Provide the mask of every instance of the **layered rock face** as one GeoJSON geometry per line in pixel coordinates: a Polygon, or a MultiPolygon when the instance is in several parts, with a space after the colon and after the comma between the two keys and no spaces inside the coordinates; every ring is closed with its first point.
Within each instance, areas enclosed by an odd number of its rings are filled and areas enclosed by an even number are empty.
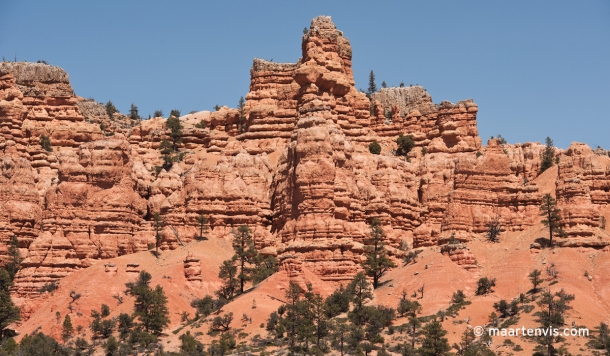
{"type": "Polygon", "coordinates": [[[274,211],[272,233],[277,233],[280,244],[277,251],[281,263],[293,275],[298,275],[306,268],[323,279],[335,281],[350,279],[361,267],[363,247],[362,243],[367,234],[366,224],[373,217],[381,217],[388,225],[388,245],[393,253],[399,254],[400,234],[393,231],[393,223],[400,229],[409,230],[418,225],[420,208],[417,202],[415,168],[395,158],[378,157],[370,159],[350,143],[349,136],[367,125],[360,125],[355,106],[362,94],[355,91],[351,69],[351,49],[349,43],[325,16],[313,20],[310,30],[303,40],[303,58],[295,72],[295,77],[301,88],[297,109],[299,114],[296,128],[279,162],[273,188],[272,207],[274,211]],[[379,168],[375,173],[370,171],[371,166],[379,168]]]}
{"type": "Polygon", "coordinates": [[[255,58],[251,71],[251,78],[250,91],[246,97],[247,103],[246,109],[249,114],[246,124],[249,130],[241,135],[241,139],[271,139],[278,138],[289,139],[295,127],[297,114],[296,109],[299,86],[294,80],[294,72],[297,66],[295,63],[275,63],[255,58]]]}
{"type": "Polygon", "coordinates": [[[121,133],[127,135],[129,135],[131,128],[140,123],[133,120],[128,116],[120,113],[115,113],[112,118],[108,116],[108,114],[104,105],[95,101],[96,100],[90,99],[79,98],[77,105],[84,118],[85,122],[99,125],[104,132],[106,136],[112,136],[117,133],[121,133]]]}
{"type": "Polygon", "coordinates": [[[109,258],[146,249],[146,241],[140,241],[134,237],[146,212],[146,201],[137,193],[136,182],[132,174],[128,142],[121,140],[101,140],[81,145],[77,151],[67,150],[60,152],[59,178],[47,191],[44,198],[44,208],[40,224],[40,236],[29,245],[28,254],[16,281],[19,292],[28,293],[35,292],[44,284],[66,275],[72,270],[89,266],[94,259],[109,258]]]}
{"type": "MultiPolygon", "coordinates": [[[[610,217],[610,159],[607,152],[576,144],[560,155],[559,167],[545,172],[545,183],[539,183],[540,155],[545,147],[537,143],[507,145],[493,139],[482,147],[476,125],[477,105],[471,100],[435,103],[423,87],[384,88],[370,99],[356,90],[352,69],[352,47],[328,16],[315,17],[302,40],[302,57],[296,63],[276,63],[255,59],[251,71],[251,87],[242,110],[223,107],[216,111],[193,113],[182,117],[182,138],[177,147],[182,158],[167,171],[163,168],[158,145],[171,134],[163,117],[132,124],[124,120],[109,120],[102,104],[76,97],[62,68],[32,63],[0,63],[0,260],[6,253],[6,243],[13,234],[18,237],[24,262],[15,282],[15,292],[33,297],[42,285],[55,281],[98,260],[143,250],[155,241],[152,217],[158,212],[164,220],[160,250],[174,249],[200,236],[199,215],[209,218],[205,237],[230,239],[235,228],[246,223],[252,229],[256,246],[265,254],[275,254],[292,277],[309,278],[312,274],[325,281],[347,281],[362,268],[363,254],[371,220],[376,217],[382,221],[388,252],[393,259],[403,256],[405,247],[442,246],[441,252],[466,269],[475,270],[478,262],[466,243],[485,236],[490,221],[497,220],[503,231],[521,231],[540,223],[539,206],[542,193],[555,192],[562,210],[562,224],[569,236],[561,245],[602,247],[610,240],[604,224],[610,217]],[[392,154],[398,134],[412,135],[417,147],[405,157],[392,154]],[[370,154],[367,145],[374,140],[382,143],[382,155],[370,154]],[[41,135],[50,136],[52,152],[41,148],[41,135]]],[[[184,273],[192,288],[200,288],[201,265],[195,257],[184,260],[184,273]]],[[[127,271],[135,276],[141,268],[135,263],[127,271]]],[[[116,273],[116,266],[107,266],[106,273],[116,273]]]]}
{"type": "Polygon", "coordinates": [[[560,239],[557,243],[568,246],[604,246],[609,244],[605,239],[609,236],[605,229],[605,223],[610,201],[610,158],[602,155],[596,155],[587,145],[574,142],[560,159],[557,183],[557,197],[558,205],[561,210],[561,221],[562,229],[568,234],[568,239],[564,240],[560,239]]]}
{"type": "Polygon", "coordinates": [[[527,182],[511,169],[511,162],[507,154],[497,140],[490,140],[483,154],[479,158],[463,157],[458,160],[454,172],[454,189],[450,194],[448,206],[443,217],[442,230],[440,237],[441,242],[447,241],[451,234],[455,234],[455,238],[461,241],[469,241],[474,234],[485,234],[489,229],[489,223],[496,220],[504,230],[513,231],[522,230],[539,222],[538,214],[541,198],[536,184],[532,181],[527,182]]]}
{"type": "Polygon", "coordinates": [[[371,128],[381,137],[388,137],[393,138],[401,134],[411,134],[417,146],[425,147],[428,153],[441,152],[453,153],[464,152],[473,152],[482,148],[476,124],[476,115],[479,107],[471,100],[460,101],[456,105],[444,100],[440,105],[433,104],[431,96],[420,86],[414,87],[384,88],[372,95],[375,106],[375,116],[371,128]]]}
{"type": "Polygon", "coordinates": [[[40,138],[43,134],[50,137],[52,146],[77,147],[82,143],[102,139],[101,130],[93,125],[86,125],[77,105],[78,101],[69,82],[69,76],[64,70],[58,67],[37,63],[15,62],[1,62],[0,67],[0,78],[4,78],[3,85],[7,91],[6,97],[11,103],[11,112],[6,118],[2,117],[2,122],[6,122],[10,119],[12,129],[10,137],[5,136],[8,146],[19,152],[26,152],[31,155],[37,155],[35,147],[39,147],[40,138]],[[18,116],[17,112],[21,106],[25,109],[26,115],[18,116]]]}

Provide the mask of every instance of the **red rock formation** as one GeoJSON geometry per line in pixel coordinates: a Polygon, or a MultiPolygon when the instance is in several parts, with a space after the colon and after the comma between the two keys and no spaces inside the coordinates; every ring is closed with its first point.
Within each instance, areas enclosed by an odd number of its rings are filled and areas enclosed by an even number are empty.
{"type": "Polygon", "coordinates": [[[251,78],[250,91],[246,97],[246,109],[249,114],[247,122],[247,131],[240,136],[241,139],[268,139],[281,138],[288,139],[295,127],[296,119],[297,94],[300,87],[294,80],[294,71],[298,65],[291,63],[278,63],[270,62],[260,59],[254,59],[253,65],[250,72],[251,78]]]}
{"type": "Polygon", "coordinates": [[[414,87],[384,88],[372,95],[373,99],[379,103],[375,111],[377,115],[375,124],[370,127],[380,136],[387,137],[393,140],[400,134],[411,134],[417,146],[425,147],[428,153],[441,152],[472,152],[481,149],[481,143],[476,125],[476,114],[479,107],[471,100],[460,101],[456,105],[444,100],[440,105],[433,104],[431,97],[421,86],[414,87]],[[391,118],[388,113],[392,114],[391,118]]]}
{"type": "Polygon", "coordinates": [[[187,285],[192,287],[196,287],[200,286],[202,281],[201,266],[200,259],[193,256],[189,254],[184,260],[184,275],[187,281],[187,285]]]}
{"type": "Polygon", "coordinates": [[[559,166],[556,195],[562,218],[561,225],[568,236],[567,240],[559,239],[558,243],[567,246],[604,246],[610,243],[605,239],[610,235],[601,228],[604,221],[603,212],[610,202],[610,157],[595,155],[587,145],[574,142],[562,157],[559,166]]]}
{"type": "Polygon", "coordinates": [[[454,190],[450,195],[448,207],[443,218],[442,231],[440,241],[448,240],[451,233],[456,233],[456,238],[461,241],[469,241],[474,234],[480,234],[484,236],[488,229],[488,223],[496,218],[504,231],[522,230],[539,222],[538,214],[541,196],[538,192],[538,186],[532,181],[526,182],[511,170],[511,161],[497,140],[490,140],[483,155],[474,159],[465,157],[458,160],[455,170],[455,183],[454,190]]]}
{"type": "Polygon", "coordinates": [[[468,270],[475,270],[478,268],[476,259],[472,253],[465,244],[461,243],[449,243],[441,246],[441,253],[448,256],[452,261],[459,265],[468,270]]]}
{"type": "MultiPolygon", "coordinates": [[[[484,237],[489,220],[497,216],[504,231],[520,231],[539,223],[538,208],[541,193],[555,190],[555,184],[536,184],[543,145],[530,143],[501,146],[493,139],[483,148],[476,128],[477,105],[471,100],[435,104],[423,87],[385,88],[373,95],[372,102],[356,89],[352,71],[352,50],[349,42],[327,16],[316,17],[302,40],[302,58],[295,63],[276,63],[255,59],[251,71],[251,81],[244,112],[224,107],[214,112],[200,112],[182,116],[182,142],[177,146],[184,158],[168,171],[160,170],[159,142],[169,136],[163,117],[142,121],[136,127],[108,122],[107,130],[116,134],[105,137],[99,126],[108,119],[102,104],[76,97],[62,68],[30,63],[0,63],[0,259],[5,253],[5,243],[12,234],[17,235],[26,261],[15,283],[18,293],[33,294],[45,283],[52,282],[99,259],[109,258],[146,249],[155,239],[151,216],[158,211],[165,221],[160,250],[173,249],[194,239],[199,233],[197,218],[201,213],[209,218],[209,238],[230,238],[232,229],[247,223],[253,231],[257,248],[278,256],[284,269],[294,276],[313,276],[329,281],[347,280],[361,268],[363,245],[371,218],[378,217],[383,221],[389,255],[400,257],[404,246],[422,247],[445,244],[453,232],[460,242],[484,237]],[[405,158],[392,154],[398,134],[412,134],[417,147],[405,158]],[[371,155],[365,145],[376,139],[383,147],[382,155],[371,155]],[[54,151],[48,152],[39,145],[41,135],[49,135],[54,151]]],[[[571,238],[562,243],[567,246],[604,246],[609,238],[602,227],[604,219],[610,219],[609,155],[576,145],[561,155],[556,193],[562,210],[562,223],[571,238]]],[[[472,253],[465,248],[443,251],[455,262],[471,270],[477,264],[472,253]]],[[[140,270],[138,266],[127,268],[135,276],[140,270]]],[[[545,180],[555,180],[550,170],[545,180]]]]}

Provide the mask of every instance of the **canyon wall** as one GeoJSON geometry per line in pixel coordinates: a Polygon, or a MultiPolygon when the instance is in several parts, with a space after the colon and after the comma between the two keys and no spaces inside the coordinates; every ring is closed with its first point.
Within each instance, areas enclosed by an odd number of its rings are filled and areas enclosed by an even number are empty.
{"type": "MultiPolygon", "coordinates": [[[[154,118],[134,124],[120,115],[111,120],[100,103],[75,96],[66,72],[57,67],[36,63],[0,63],[0,258],[5,258],[9,237],[16,234],[24,261],[13,288],[17,294],[35,296],[43,285],[60,280],[75,270],[89,267],[94,261],[145,250],[155,243],[153,217],[156,212],[165,220],[159,249],[173,249],[199,236],[199,215],[209,218],[207,238],[230,239],[232,231],[244,223],[251,227],[257,247],[264,253],[278,256],[282,268],[298,279],[311,273],[326,281],[347,281],[360,269],[371,219],[381,219],[389,255],[398,259],[410,249],[437,246],[457,264],[469,270],[476,270],[476,258],[466,245],[474,239],[485,239],[490,221],[498,221],[502,231],[522,231],[540,225],[539,206],[543,194],[551,193],[558,198],[563,227],[569,238],[559,240],[558,245],[604,247],[610,242],[604,223],[610,216],[610,156],[581,144],[573,144],[567,151],[558,151],[558,165],[539,175],[543,145],[538,143],[508,144],[493,138],[483,147],[476,125],[478,106],[470,99],[454,104],[444,101],[436,105],[423,86],[385,88],[369,97],[356,89],[352,68],[352,49],[349,41],[327,16],[315,17],[302,39],[302,57],[294,63],[276,63],[255,58],[250,74],[251,82],[243,109],[221,108],[214,112],[192,113],[181,117],[182,137],[176,145],[181,159],[165,170],[159,150],[160,142],[171,137],[164,118],[154,118]],[[398,135],[412,135],[416,147],[404,157],[395,155],[398,135]],[[367,146],[375,140],[382,145],[381,155],[370,154],[367,146]],[[41,146],[42,135],[49,137],[50,147],[41,146]]],[[[198,285],[201,266],[195,256],[184,261],[184,272],[194,288],[198,285]]]]}

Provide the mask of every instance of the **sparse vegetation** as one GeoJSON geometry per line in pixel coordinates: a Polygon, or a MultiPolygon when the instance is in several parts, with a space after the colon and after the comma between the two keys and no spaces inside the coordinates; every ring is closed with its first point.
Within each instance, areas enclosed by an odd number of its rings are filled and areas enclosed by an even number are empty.
{"type": "Polygon", "coordinates": [[[51,142],[49,137],[45,135],[41,135],[40,138],[40,144],[44,150],[49,151],[47,152],[52,152],[53,150],[52,145],[51,147],[51,142]]]}
{"type": "Polygon", "coordinates": [[[373,141],[373,142],[369,144],[369,152],[373,154],[378,155],[380,154],[382,149],[380,144],[376,141],[373,141]]]}
{"type": "Polygon", "coordinates": [[[487,237],[490,242],[499,242],[499,236],[501,233],[501,228],[498,215],[495,215],[487,224],[487,237]]]}
{"type": "Polygon", "coordinates": [[[491,279],[487,277],[483,277],[478,280],[477,284],[476,295],[482,295],[487,294],[493,291],[492,288],[495,287],[496,283],[496,279],[495,278],[491,279]]]}
{"type": "Polygon", "coordinates": [[[142,120],[141,119],[138,113],[138,109],[136,105],[133,102],[130,107],[130,112],[129,116],[131,120],[138,121],[142,120]]]}
{"type": "Polygon", "coordinates": [[[194,126],[197,128],[201,129],[205,129],[207,125],[205,121],[206,120],[201,119],[200,122],[196,123],[194,126]]]}
{"type": "Polygon", "coordinates": [[[543,281],[541,277],[541,271],[537,269],[533,270],[528,276],[533,286],[533,290],[535,293],[538,289],[537,288],[543,281]]]}
{"type": "Polygon", "coordinates": [[[118,111],[113,103],[109,100],[105,105],[106,112],[109,118],[112,120],[114,119],[114,114],[118,112],[118,111]]]}

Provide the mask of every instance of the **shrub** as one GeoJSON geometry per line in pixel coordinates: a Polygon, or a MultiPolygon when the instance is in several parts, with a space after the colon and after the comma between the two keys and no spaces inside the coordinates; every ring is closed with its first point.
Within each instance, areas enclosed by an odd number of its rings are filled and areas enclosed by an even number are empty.
{"type": "Polygon", "coordinates": [[[40,293],[48,292],[52,292],[56,290],[58,287],[57,282],[49,282],[42,286],[39,290],[40,293]]]}
{"type": "Polygon", "coordinates": [[[110,315],[110,309],[108,305],[104,304],[102,304],[101,307],[101,316],[102,318],[106,317],[110,315]]]}
{"type": "Polygon", "coordinates": [[[153,116],[153,117],[157,118],[155,117],[163,117],[163,111],[161,110],[155,110],[153,116]]]}
{"type": "Polygon", "coordinates": [[[496,278],[490,279],[487,277],[483,277],[478,280],[476,294],[479,295],[483,295],[492,292],[492,288],[495,287],[496,278]]]}
{"type": "Polygon", "coordinates": [[[377,155],[378,155],[381,153],[381,149],[382,149],[380,145],[377,141],[373,141],[373,142],[369,144],[369,149],[370,153],[377,155]]]}
{"type": "Polygon", "coordinates": [[[107,114],[111,120],[113,117],[114,113],[118,112],[118,111],[113,103],[109,100],[105,105],[105,107],[107,114]]]}
{"type": "Polygon", "coordinates": [[[457,291],[453,293],[452,300],[451,302],[454,304],[459,304],[464,302],[465,300],[465,295],[463,291],[461,290],[457,290],[457,291]]]}
{"type": "Polygon", "coordinates": [[[396,142],[398,146],[397,155],[407,155],[412,149],[415,145],[412,135],[406,135],[400,134],[396,141],[396,142]]]}
{"type": "Polygon", "coordinates": [[[202,119],[200,122],[194,125],[195,127],[201,129],[205,129],[206,127],[206,122],[202,119]]]}
{"type": "Polygon", "coordinates": [[[43,149],[49,152],[52,152],[53,150],[51,144],[50,138],[49,137],[45,135],[41,135],[40,139],[40,143],[43,149]]]}
{"type": "Polygon", "coordinates": [[[216,331],[228,331],[230,328],[231,321],[233,320],[233,314],[234,313],[230,312],[227,314],[222,315],[224,316],[219,316],[215,317],[213,321],[212,320],[211,330],[216,331]]]}
{"type": "Polygon", "coordinates": [[[499,222],[499,218],[500,217],[496,216],[490,220],[487,225],[488,230],[487,232],[487,236],[490,242],[499,242],[498,236],[500,235],[501,231],[501,227],[499,222]]]}
{"type": "Polygon", "coordinates": [[[191,306],[195,308],[197,311],[197,313],[205,317],[206,316],[210,315],[211,313],[215,311],[215,302],[213,298],[209,295],[204,296],[206,297],[200,299],[196,299],[191,302],[191,306]]]}

